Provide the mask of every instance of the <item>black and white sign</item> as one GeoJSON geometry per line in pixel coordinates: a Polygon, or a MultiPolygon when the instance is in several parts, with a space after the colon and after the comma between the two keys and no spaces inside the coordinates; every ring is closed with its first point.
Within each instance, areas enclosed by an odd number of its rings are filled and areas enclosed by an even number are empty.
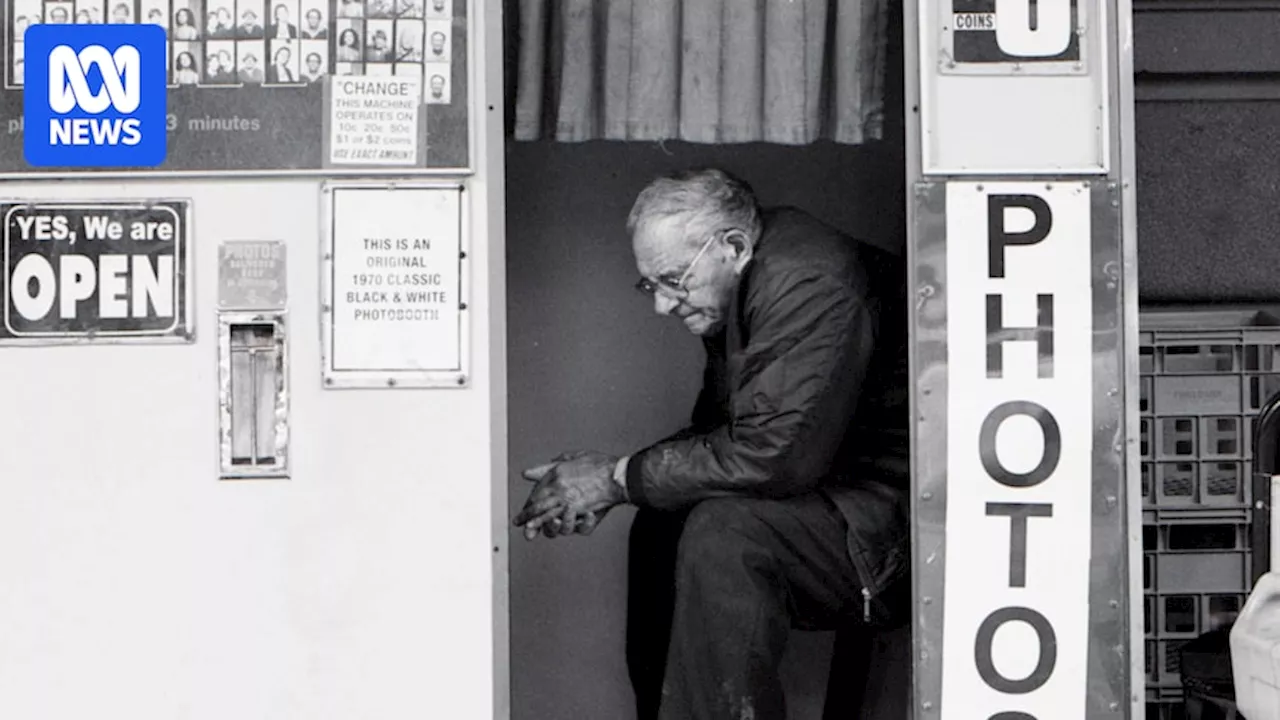
{"type": "Polygon", "coordinates": [[[0,203],[4,234],[4,316],[0,342],[21,343],[141,341],[156,342],[190,341],[192,337],[192,304],[188,246],[189,202],[184,200],[142,201],[0,203]]]}
{"type": "Polygon", "coordinates": [[[1078,0],[951,0],[942,6],[950,9],[949,17],[941,18],[943,55],[946,60],[939,69],[945,73],[1027,74],[1032,73],[1085,74],[1083,6],[1078,0]]]}
{"type": "Polygon", "coordinates": [[[1088,183],[964,182],[948,184],[946,196],[947,358],[945,597],[943,615],[942,720],[981,717],[1084,720],[1088,695],[1094,438],[1092,207],[1088,183]]]}
{"type": "Polygon", "coordinates": [[[324,379],[327,387],[409,387],[465,385],[467,342],[465,263],[466,215],[463,205],[463,188],[457,184],[335,184],[326,185],[327,250],[323,279],[326,301],[324,328],[324,379]]]}

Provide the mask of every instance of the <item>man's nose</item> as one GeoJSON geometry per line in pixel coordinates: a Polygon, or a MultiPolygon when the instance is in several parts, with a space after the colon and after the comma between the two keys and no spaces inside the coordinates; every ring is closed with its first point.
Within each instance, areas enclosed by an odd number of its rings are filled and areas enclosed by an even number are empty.
{"type": "Polygon", "coordinates": [[[660,292],[654,293],[654,308],[656,313],[660,315],[668,315],[679,305],[679,301],[669,297],[660,292]]]}

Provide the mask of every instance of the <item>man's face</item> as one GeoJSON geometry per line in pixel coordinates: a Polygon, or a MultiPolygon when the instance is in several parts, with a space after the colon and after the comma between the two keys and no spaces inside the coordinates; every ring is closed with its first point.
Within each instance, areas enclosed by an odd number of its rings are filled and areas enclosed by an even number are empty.
{"type": "Polygon", "coordinates": [[[315,10],[310,10],[307,14],[306,18],[307,18],[310,29],[314,30],[319,28],[321,19],[321,14],[315,10]]]}
{"type": "Polygon", "coordinates": [[[446,39],[443,33],[433,33],[430,40],[432,49],[435,54],[441,54],[444,48],[446,39]]]}
{"type": "Polygon", "coordinates": [[[247,12],[242,15],[242,25],[247,27],[248,26],[252,26],[256,24],[257,18],[256,14],[252,12],[247,12]]]}
{"type": "Polygon", "coordinates": [[[690,332],[699,336],[711,334],[724,323],[739,276],[735,270],[742,262],[733,256],[732,246],[722,237],[713,240],[699,258],[698,252],[711,236],[707,234],[690,239],[684,234],[684,226],[678,219],[664,218],[639,227],[632,242],[638,270],[641,276],[659,283],[654,296],[654,312],[679,318],[690,332]],[[687,269],[683,291],[675,291],[665,285],[677,282],[687,269]]]}
{"type": "Polygon", "coordinates": [[[442,97],[445,81],[443,77],[436,75],[431,78],[430,82],[430,86],[433,96],[438,97],[442,97]]]}
{"type": "Polygon", "coordinates": [[[66,24],[68,20],[68,15],[66,10],[60,7],[53,9],[50,14],[50,22],[54,24],[66,24]]]}
{"type": "Polygon", "coordinates": [[[319,72],[321,63],[319,58],[313,55],[308,57],[307,62],[308,69],[310,73],[315,74],[319,72]]]}

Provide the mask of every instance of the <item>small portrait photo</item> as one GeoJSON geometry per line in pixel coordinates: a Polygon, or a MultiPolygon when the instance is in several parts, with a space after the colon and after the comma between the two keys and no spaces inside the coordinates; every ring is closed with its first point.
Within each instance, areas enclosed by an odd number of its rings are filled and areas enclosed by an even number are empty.
{"type": "Polygon", "coordinates": [[[137,22],[134,10],[134,4],[132,0],[107,0],[110,7],[109,18],[110,24],[131,24],[137,22]]]}
{"type": "Polygon", "coordinates": [[[205,16],[204,37],[210,40],[231,40],[235,38],[235,31],[234,0],[208,0],[205,7],[205,16]]]}
{"type": "Polygon", "coordinates": [[[392,76],[393,65],[390,63],[367,63],[365,67],[365,76],[392,76]]]}
{"type": "MultiPolygon", "coordinates": [[[[168,31],[170,22],[169,8],[170,4],[169,0],[143,0],[141,4],[140,13],[141,22],[145,24],[157,25],[164,28],[168,31]]],[[[171,39],[176,39],[171,36],[170,34],[171,39]]]]}
{"type": "Polygon", "coordinates": [[[266,83],[276,85],[298,84],[302,82],[300,68],[301,60],[298,40],[269,40],[270,63],[266,73],[266,83]]]}
{"type": "Polygon", "coordinates": [[[177,0],[174,4],[170,35],[175,41],[190,42],[202,39],[200,25],[200,20],[203,16],[203,9],[200,0],[177,0]]]}
{"type": "Polygon", "coordinates": [[[420,19],[424,17],[424,4],[423,0],[396,0],[396,15],[397,19],[420,19]]]}
{"type": "Polygon", "coordinates": [[[298,38],[299,31],[298,24],[300,15],[298,0],[270,0],[268,4],[271,13],[266,30],[266,36],[268,40],[294,40],[298,38]]]}
{"type": "Polygon", "coordinates": [[[240,83],[248,85],[261,85],[265,79],[264,64],[265,47],[263,41],[247,40],[237,41],[237,77],[240,83]]]}
{"type": "Polygon", "coordinates": [[[365,7],[365,16],[368,18],[376,18],[389,19],[395,17],[395,12],[396,0],[366,0],[365,7]]]}
{"type": "Polygon", "coordinates": [[[423,48],[425,24],[419,20],[397,20],[395,27],[396,31],[395,60],[399,62],[423,62],[423,48]]]}
{"type": "Polygon", "coordinates": [[[364,0],[339,0],[337,11],[338,18],[362,18],[365,16],[364,9],[364,0]]]}
{"type": "Polygon", "coordinates": [[[173,49],[171,54],[173,58],[172,73],[172,80],[174,85],[183,86],[194,86],[201,82],[201,72],[199,64],[201,47],[197,43],[181,42],[173,44],[173,49]]]}
{"type": "Polygon", "coordinates": [[[25,68],[24,57],[24,53],[25,43],[19,42],[13,46],[14,51],[12,72],[10,78],[10,83],[14,86],[21,87],[24,83],[25,68]]]}
{"type": "Polygon", "coordinates": [[[394,36],[394,20],[367,20],[366,25],[366,36],[365,61],[370,62],[390,62],[394,60],[393,40],[394,36]]]}
{"type": "Polygon", "coordinates": [[[71,24],[74,11],[74,2],[51,2],[45,4],[44,11],[44,21],[48,24],[71,24]]]}
{"type": "Polygon", "coordinates": [[[425,56],[427,61],[447,61],[452,60],[451,23],[447,21],[428,21],[426,25],[427,45],[425,56]]]}
{"type": "Polygon", "coordinates": [[[452,0],[425,0],[426,4],[426,18],[434,20],[450,20],[452,17],[452,0]]]}
{"type": "Polygon", "coordinates": [[[449,104],[451,100],[451,65],[447,63],[426,63],[424,67],[424,75],[423,96],[425,104],[449,104]]]}
{"type": "Polygon", "coordinates": [[[23,42],[26,30],[30,25],[39,23],[43,20],[41,0],[15,0],[11,10],[13,36],[14,42],[23,42]]]}
{"type": "Polygon", "coordinates": [[[305,40],[300,42],[300,51],[302,58],[302,74],[301,81],[310,84],[318,83],[327,75],[329,63],[328,58],[328,43],[321,41],[305,40]]]}
{"type": "Polygon", "coordinates": [[[75,24],[103,24],[105,17],[104,10],[105,0],[76,0],[75,5],[75,13],[74,20],[75,24]]]}
{"type": "Polygon", "coordinates": [[[302,0],[301,6],[302,20],[299,31],[301,39],[308,40],[327,40],[329,36],[328,31],[329,20],[328,13],[328,0],[302,0]]]}
{"type": "Polygon", "coordinates": [[[262,10],[262,3],[246,2],[239,2],[236,32],[236,38],[243,40],[255,40],[264,38],[264,32],[263,19],[260,14],[262,10]]]}
{"type": "Polygon", "coordinates": [[[364,40],[364,34],[363,21],[355,20],[339,20],[336,27],[337,38],[336,61],[346,63],[359,62],[363,60],[364,40]]]}
{"type": "Polygon", "coordinates": [[[233,85],[238,84],[236,61],[236,45],[234,41],[212,41],[205,43],[205,62],[203,84],[214,85],[233,85]]]}

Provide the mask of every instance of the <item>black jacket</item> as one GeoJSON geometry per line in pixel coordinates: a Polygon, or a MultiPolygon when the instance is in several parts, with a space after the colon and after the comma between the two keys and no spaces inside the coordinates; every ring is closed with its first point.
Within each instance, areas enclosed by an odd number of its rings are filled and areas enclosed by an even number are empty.
{"type": "Polygon", "coordinates": [[[676,509],[708,498],[744,495],[779,498],[820,490],[837,506],[849,525],[849,550],[864,586],[875,596],[906,573],[909,565],[909,472],[906,278],[902,264],[892,255],[844,235],[799,210],[785,208],[765,211],[763,232],[742,279],[722,333],[704,339],[708,362],[691,426],[631,456],[626,472],[630,499],[637,506],[676,509]]]}

